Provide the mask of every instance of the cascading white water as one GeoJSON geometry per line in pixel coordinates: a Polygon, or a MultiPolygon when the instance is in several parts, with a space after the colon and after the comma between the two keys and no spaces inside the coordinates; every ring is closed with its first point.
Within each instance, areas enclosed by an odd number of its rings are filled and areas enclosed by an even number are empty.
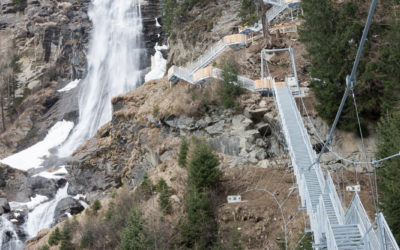
{"type": "MultiPolygon", "coordinates": [[[[79,84],[79,122],[75,127],[68,138],[58,150],[59,157],[67,157],[87,139],[94,135],[101,126],[111,120],[112,113],[111,98],[117,95],[132,90],[140,84],[141,77],[140,64],[145,52],[142,46],[142,25],[140,5],[140,0],[92,0],[89,15],[93,24],[88,56],[88,74],[79,84]]],[[[29,237],[33,237],[40,229],[51,226],[54,220],[54,212],[58,202],[69,195],[67,193],[68,185],[59,189],[54,199],[39,205],[31,211],[25,224],[25,229],[29,237]]],[[[0,249],[23,249],[23,243],[19,240],[11,222],[6,217],[0,217],[0,249]]],[[[41,163],[28,165],[24,169],[40,167],[41,163]]],[[[34,151],[33,157],[40,158],[40,156],[47,155],[47,147],[43,154],[39,155],[34,151]]],[[[74,84],[61,91],[66,91],[78,85],[74,84]]],[[[22,160],[22,155],[18,155],[16,160],[22,160]]]]}
{"type": "Polygon", "coordinates": [[[13,224],[7,219],[5,215],[4,215],[0,217],[0,249],[3,250],[12,250],[21,249],[23,248],[23,244],[19,239],[17,233],[15,232],[13,224]]]}
{"type": "Polygon", "coordinates": [[[93,23],[93,29],[89,48],[88,61],[88,73],[85,79],[80,83],[79,110],[79,122],[66,142],[59,150],[59,155],[63,157],[68,156],[87,139],[95,134],[98,129],[107,122],[111,120],[112,112],[111,99],[115,96],[133,89],[137,87],[140,81],[140,62],[144,52],[141,46],[142,23],[140,5],[140,0],[93,0],[91,7],[89,11],[89,16],[93,23]]]}
{"type": "Polygon", "coordinates": [[[56,194],[54,199],[50,201],[41,204],[36,207],[29,213],[28,218],[25,224],[25,230],[29,237],[34,237],[41,229],[50,227],[53,224],[55,211],[58,202],[67,197],[68,197],[67,191],[68,187],[68,182],[64,187],[59,189],[56,194]]]}

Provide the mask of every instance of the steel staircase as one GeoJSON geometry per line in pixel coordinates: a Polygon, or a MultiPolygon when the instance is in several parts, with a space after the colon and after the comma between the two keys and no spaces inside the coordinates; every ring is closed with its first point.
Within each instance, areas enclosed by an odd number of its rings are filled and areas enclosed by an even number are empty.
{"type": "Polygon", "coordinates": [[[267,11],[266,16],[267,14],[267,19],[269,22],[276,18],[279,14],[287,8],[289,7],[286,5],[273,5],[272,8],[267,11]]]}
{"type": "Polygon", "coordinates": [[[287,142],[290,155],[292,160],[292,164],[296,178],[302,203],[302,207],[305,207],[310,219],[310,224],[314,237],[313,249],[393,249],[400,250],[389,228],[383,215],[380,213],[374,223],[371,223],[357,194],[355,194],[345,214],[329,172],[324,176],[318,163],[315,163],[316,155],[312,147],[301,116],[289,86],[287,77],[286,86],[279,85],[274,82],[274,99],[278,111],[283,133],[287,142]]]}

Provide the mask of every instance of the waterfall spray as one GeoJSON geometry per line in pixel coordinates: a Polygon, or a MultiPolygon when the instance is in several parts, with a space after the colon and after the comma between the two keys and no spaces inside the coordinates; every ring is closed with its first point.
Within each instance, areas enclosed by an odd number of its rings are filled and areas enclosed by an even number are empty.
{"type": "Polygon", "coordinates": [[[111,120],[112,113],[111,98],[117,95],[131,90],[137,87],[140,82],[140,61],[145,52],[142,46],[142,25],[140,4],[140,0],[93,0],[91,7],[89,11],[89,16],[93,23],[93,29],[89,48],[88,61],[88,72],[86,77],[80,85],[79,106],[79,122],[66,142],[59,150],[59,154],[62,158],[68,156],[87,139],[94,135],[99,128],[107,122],[111,120]]]}

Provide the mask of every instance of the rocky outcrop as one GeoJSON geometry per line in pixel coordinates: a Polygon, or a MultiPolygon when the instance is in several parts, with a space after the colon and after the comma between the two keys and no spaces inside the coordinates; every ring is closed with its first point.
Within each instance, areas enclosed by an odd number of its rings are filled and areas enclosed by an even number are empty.
{"type": "MultiPolygon", "coordinates": [[[[272,107],[273,103],[271,98],[264,98],[257,94],[248,93],[242,97],[244,112],[221,108],[222,106],[207,104],[207,112],[199,112],[195,106],[203,103],[199,101],[192,108],[198,112],[194,115],[187,111],[175,109],[174,106],[182,105],[192,94],[196,89],[181,91],[191,86],[183,83],[168,90],[165,80],[157,80],[146,84],[130,93],[114,98],[113,103],[114,111],[112,121],[99,130],[96,136],[90,140],[69,159],[68,170],[70,174],[69,181],[69,194],[86,193],[89,201],[112,192],[112,188],[118,188],[124,184],[134,187],[141,179],[146,171],[162,166],[171,160],[175,161],[176,151],[182,137],[199,136],[205,138],[216,151],[228,159],[227,164],[231,167],[262,163],[262,168],[269,165],[262,160],[272,159],[285,155],[283,137],[274,135],[271,128],[277,126],[276,113],[272,107]],[[159,111],[155,111],[153,107],[159,107],[159,111]]],[[[200,90],[206,92],[210,90],[200,90]]]]}
{"type": "Polygon", "coordinates": [[[91,26],[87,13],[90,0],[78,1],[75,0],[60,2],[48,0],[42,1],[27,1],[27,6],[23,12],[13,13],[16,11],[10,11],[10,1],[2,0],[2,15],[0,15],[0,22],[2,25],[4,35],[6,32],[14,34],[9,39],[15,39],[17,48],[21,56],[22,68],[23,71],[19,79],[23,85],[31,87],[37,84],[45,74],[57,75],[57,78],[81,78],[86,68],[86,47],[91,26]]]}
{"type": "Polygon", "coordinates": [[[60,118],[58,113],[63,113],[63,108],[59,109],[55,112],[51,112],[62,97],[56,90],[63,84],[70,81],[70,79],[81,78],[85,75],[87,64],[86,57],[91,23],[87,14],[90,0],[76,1],[78,0],[58,1],[48,0],[38,1],[28,0],[25,9],[16,11],[12,0],[1,0],[0,29],[0,38],[2,45],[2,53],[12,50],[20,56],[21,72],[18,76],[19,89],[15,93],[21,105],[16,106],[17,114],[9,120],[14,123],[7,126],[7,132],[2,134],[0,141],[1,146],[0,153],[0,159],[11,153],[25,148],[42,139],[46,134],[48,129],[60,118]],[[13,40],[16,48],[12,47],[13,40]]]}
{"type": "Polygon", "coordinates": [[[44,178],[39,176],[35,177],[30,177],[26,172],[14,169],[5,165],[0,165],[0,190],[4,197],[8,199],[9,201],[24,202],[30,201],[30,198],[35,196],[37,194],[41,195],[46,196],[50,199],[52,199],[60,186],[64,182],[51,179],[44,178]]]}
{"type": "Polygon", "coordinates": [[[218,0],[214,1],[210,1],[206,4],[198,4],[186,12],[188,16],[179,23],[171,33],[169,40],[170,49],[168,59],[168,64],[182,65],[197,58],[210,46],[226,35],[237,33],[237,26],[239,25],[240,21],[237,15],[240,3],[236,1],[231,1],[218,0]]]}
{"type": "Polygon", "coordinates": [[[56,224],[64,220],[69,216],[77,214],[84,210],[84,208],[78,201],[71,197],[67,197],[58,202],[58,203],[55,209],[54,219],[54,223],[56,224]]]}

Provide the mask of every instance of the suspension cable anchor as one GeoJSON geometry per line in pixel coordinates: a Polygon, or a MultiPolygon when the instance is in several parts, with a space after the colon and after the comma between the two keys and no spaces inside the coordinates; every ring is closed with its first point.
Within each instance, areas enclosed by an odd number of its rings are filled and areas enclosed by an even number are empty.
{"type": "Polygon", "coordinates": [[[355,75],[354,78],[350,78],[352,77],[349,75],[347,75],[346,78],[346,86],[352,90],[353,90],[354,86],[356,82],[355,75]]]}

